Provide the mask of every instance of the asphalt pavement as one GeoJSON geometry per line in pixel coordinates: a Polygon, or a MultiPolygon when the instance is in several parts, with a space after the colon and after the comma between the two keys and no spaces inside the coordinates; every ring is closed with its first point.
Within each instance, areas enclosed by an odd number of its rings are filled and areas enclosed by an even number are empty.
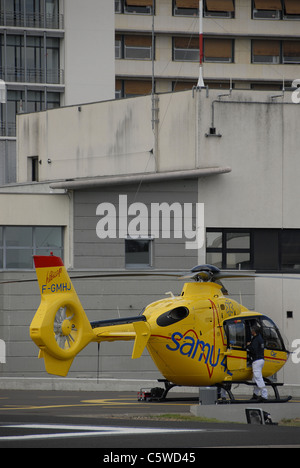
{"type": "Polygon", "coordinates": [[[0,390],[0,448],[99,448],[97,460],[108,463],[123,462],[132,466],[139,461],[150,463],[183,461],[188,464],[200,461],[200,448],[262,447],[267,448],[283,447],[300,448],[300,427],[289,427],[278,425],[262,425],[246,424],[241,424],[218,422],[205,422],[191,419],[190,407],[195,403],[195,395],[179,394],[163,402],[138,401],[136,392],[43,391],[0,390]],[[181,415],[176,419],[171,419],[167,415],[181,415]]]}

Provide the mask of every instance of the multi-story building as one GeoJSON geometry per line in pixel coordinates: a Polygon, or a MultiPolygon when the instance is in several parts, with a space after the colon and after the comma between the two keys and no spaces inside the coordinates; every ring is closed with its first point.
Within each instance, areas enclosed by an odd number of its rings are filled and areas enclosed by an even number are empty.
{"type": "MultiPolygon", "coordinates": [[[[300,62],[300,2],[292,0],[203,0],[203,28],[204,48],[203,71],[205,84],[211,88],[227,88],[276,90],[291,86],[294,79],[298,78],[298,66],[300,62]]],[[[116,56],[116,96],[122,97],[151,93],[153,83],[156,93],[188,89],[197,84],[199,73],[199,0],[115,0],[116,56]]]]}
{"type": "Polygon", "coordinates": [[[16,114],[22,112],[32,112],[45,110],[67,105],[110,99],[114,97],[113,25],[114,19],[112,0],[104,0],[100,2],[89,0],[83,4],[77,0],[0,0],[0,79],[5,82],[6,92],[6,103],[0,104],[0,185],[16,181],[15,155],[16,149],[16,114]]]}

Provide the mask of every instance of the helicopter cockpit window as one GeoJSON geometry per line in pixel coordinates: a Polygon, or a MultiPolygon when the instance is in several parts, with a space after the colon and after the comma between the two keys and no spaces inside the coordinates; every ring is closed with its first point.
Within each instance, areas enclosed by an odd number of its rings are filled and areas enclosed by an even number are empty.
{"type": "Polygon", "coordinates": [[[265,344],[265,348],[273,350],[284,350],[285,348],[283,342],[279,333],[275,325],[271,320],[267,318],[263,318],[261,321],[262,329],[262,334],[265,344]]]}
{"type": "Polygon", "coordinates": [[[256,317],[237,319],[231,319],[225,323],[225,329],[227,337],[227,344],[228,348],[246,349],[246,343],[251,340],[251,327],[254,325],[258,326],[264,340],[266,349],[281,351],[285,351],[285,346],[279,331],[273,321],[267,317],[263,316],[258,316],[256,317]]]}
{"type": "Polygon", "coordinates": [[[243,321],[239,320],[235,320],[227,324],[227,329],[228,347],[233,348],[239,348],[244,349],[246,345],[246,341],[245,324],[243,321]]]}

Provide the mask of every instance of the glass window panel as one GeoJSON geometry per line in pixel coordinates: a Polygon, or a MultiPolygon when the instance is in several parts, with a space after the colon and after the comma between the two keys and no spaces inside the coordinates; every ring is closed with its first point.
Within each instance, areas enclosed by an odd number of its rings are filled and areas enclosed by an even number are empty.
{"type": "Polygon", "coordinates": [[[60,93],[51,92],[47,92],[47,109],[57,108],[60,107],[60,93]]]}
{"type": "Polygon", "coordinates": [[[279,232],[275,229],[257,229],[254,231],[253,242],[253,268],[256,270],[275,270],[275,271],[279,269],[279,232]]]}
{"type": "Polygon", "coordinates": [[[125,262],[126,266],[134,265],[141,266],[151,266],[151,240],[147,239],[137,239],[139,240],[125,239],[125,262]]]}
{"type": "Polygon", "coordinates": [[[59,39],[57,38],[47,38],[47,51],[46,55],[47,67],[47,82],[56,83],[60,82],[59,81],[59,39]]]}
{"type": "Polygon", "coordinates": [[[207,248],[222,248],[222,232],[207,232],[206,236],[207,244],[207,248]]]}
{"type": "Polygon", "coordinates": [[[6,227],[6,246],[9,247],[31,247],[32,245],[32,228],[30,227],[23,227],[17,226],[15,227],[6,227]]]}
{"type": "Polygon", "coordinates": [[[237,252],[230,252],[232,253],[227,253],[226,258],[226,268],[233,269],[247,269],[251,268],[250,261],[250,252],[241,253],[237,252]]]}
{"type": "Polygon", "coordinates": [[[37,248],[35,254],[37,255],[44,256],[48,256],[51,254],[52,254],[61,258],[63,258],[63,252],[62,248],[54,248],[50,247],[48,248],[37,248]]]}
{"type": "Polygon", "coordinates": [[[59,227],[36,227],[35,234],[36,247],[38,248],[43,247],[59,247],[59,249],[62,245],[62,229],[59,227]]]}
{"type": "Polygon", "coordinates": [[[300,230],[283,230],[281,234],[281,239],[282,269],[284,270],[291,270],[300,269],[300,230]]]}
{"type": "Polygon", "coordinates": [[[236,232],[226,233],[226,245],[228,249],[249,249],[250,247],[250,233],[236,232]]]}
{"type": "Polygon", "coordinates": [[[271,320],[265,318],[261,321],[262,325],[262,333],[265,343],[265,347],[268,349],[280,350],[284,350],[284,345],[281,338],[275,325],[271,320]]]}
{"type": "Polygon", "coordinates": [[[228,326],[228,342],[229,346],[227,347],[240,348],[244,348],[246,344],[245,336],[245,326],[244,322],[240,321],[239,322],[233,323],[229,323],[228,326]]]}
{"type": "Polygon", "coordinates": [[[0,227],[0,247],[2,247],[3,243],[3,229],[4,228],[0,227]]]}
{"type": "Polygon", "coordinates": [[[152,48],[150,47],[135,47],[125,46],[125,59],[143,59],[150,60],[152,57],[152,48]]]}
{"type": "Polygon", "coordinates": [[[199,59],[199,50],[193,49],[174,49],[174,60],[177,61],[198,61],[199,59]]]}
{"type": "Polygon", "coordinates": [[[222,253],[208,252],[207,252],[206,256],[206,260],[208,264],[213,265],[221,269],[222,267],[222,253]]]}
{"type": "Polygon", "coordinates": [[[32,269],[33,265],[33,254],[32,249],[7,249],[6,254],[6,268],[9,269],[32,269]]]}

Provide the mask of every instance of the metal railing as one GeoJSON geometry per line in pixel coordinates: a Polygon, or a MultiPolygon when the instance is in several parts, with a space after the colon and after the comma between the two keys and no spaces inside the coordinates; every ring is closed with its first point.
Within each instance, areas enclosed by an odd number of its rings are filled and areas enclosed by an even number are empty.
{"type": "Polygon", "coordinates": [[[13,67],[1,68],[0,66],[0,79],[1,79],[7,82],[37,83],[56,84],[64,84],[64,70],[61,69],[47,70],[36,68],[30,68],[26,69],[23,67],[13,67]]]}
{"type": "Polygon", "coordinates": [[[31,28],[52,29],[64,29],[64,15],[62,14],[52,15],[39,13],[29,14],[25,15],[21,13],[8,12],[2,11],[0,14],[0,26],[23,27],[31,28]]]}

